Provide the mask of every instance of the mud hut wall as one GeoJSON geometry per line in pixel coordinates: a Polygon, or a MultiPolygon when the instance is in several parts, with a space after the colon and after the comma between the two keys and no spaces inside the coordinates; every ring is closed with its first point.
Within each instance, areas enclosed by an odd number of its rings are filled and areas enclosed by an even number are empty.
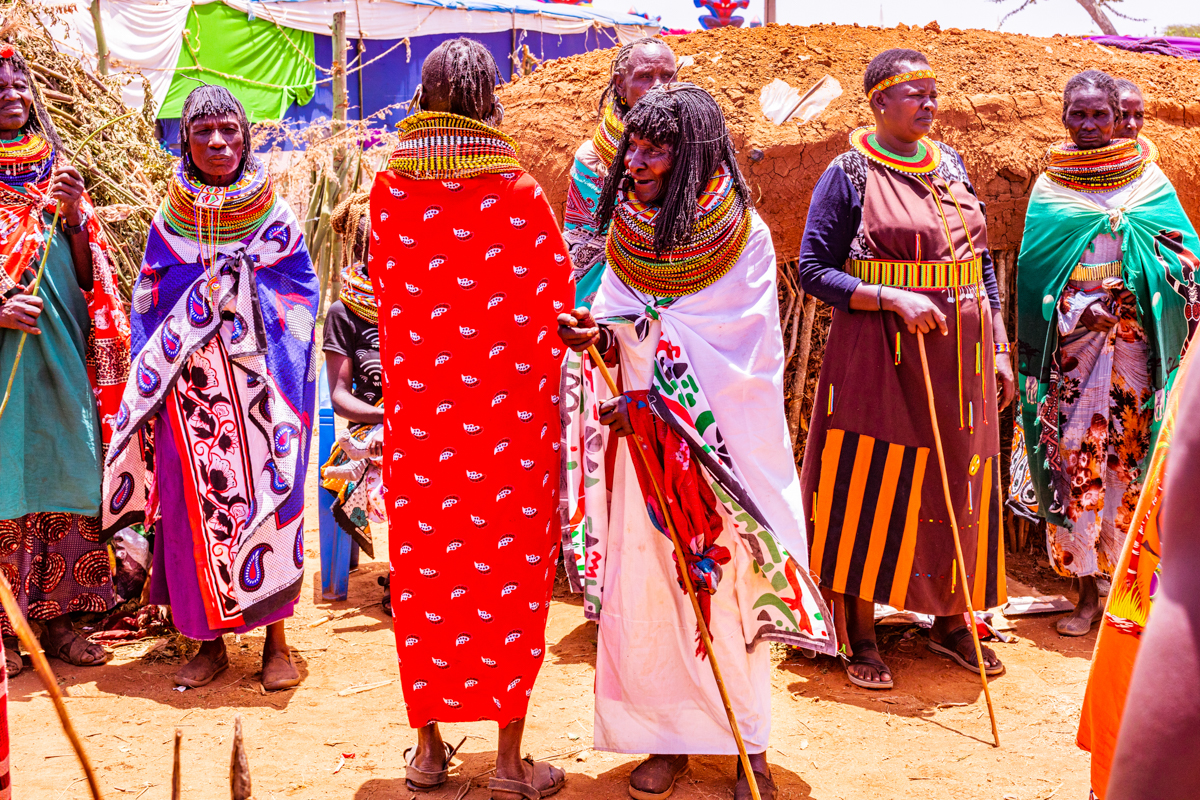
{"type": "MultiPolygon", "coordinates": [[[[1062,139],[1061,88],[1070,76],[1092,66],[1138,82],[1147,98],[1146,134],[1160,146],[1162,168],[1174,183],[1188,216],[1200,223],[1200,62],[1111,50],[1068,37],[1038,38],[981,31],[771,25],[761,28],[702,32],[668,39],[678,58],[690,56],[693,64],[680,69],[680,78],[710,89],[722,107],[759,212],[772,231],[781,271],[793,275],[813,187],[830,161],[848,148],[848,132],[871,121],[861,86],[862,73],[873,54],[892,46],[923,50],[939,75],[940,109],[933,135],[958,150],[987,208],[989,243],[1002,278],[1001,294],[1010,337],[1016,337],[1014,294],[1026,205],[1049,145],[1062,139]],[[759,89],[778,76],[803,91],[826,73],[838,79],[845,91],[815,122],[774,126],[762,116],[758,100],[759,89]]],[[[507,111],[504,129],[518,141],[522,164],[538,179],[561,220],[575,150],[597,126],[596,102],[608,78],[612,49],[553,62],[500,90],[507,111]]],[[[818,302],[807,364],[799,364],[799,348],[790,347],[785,382],[789,418],[799,420],[794,454],[800,463],[832,310],[818,302]],[[804,367],[803,386],[796,386],[796,375],[804,367]]],[[[781,319],[785,346],[795,341],[804,303],[794,301],[781,280],[781,319]]],[[[1005,473],[1010,441],[1002,435],[1005,473]]],[[[1011,430],[1011,412],[1006,412],[1002,428],[1011,430]]]]}

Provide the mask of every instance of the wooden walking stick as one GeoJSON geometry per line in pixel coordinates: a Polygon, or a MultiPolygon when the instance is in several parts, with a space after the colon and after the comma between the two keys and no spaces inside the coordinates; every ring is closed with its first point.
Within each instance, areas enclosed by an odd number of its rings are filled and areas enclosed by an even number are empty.
{"type": "Polygon", "coordinates": [[[99,784],[83,745],[69,717],[55,678],[37,640],[21,612],[16,598],[4,575],[0,572],[0,601],[19,640],[30,656],[36,671],[51,698],[65,733],[82,765],[93,800],[102,800],[99,784]]]}
{"type": "MultiPolygon", "coordinates": [[[[762,800],[747,752],[715,654],[712,643],[689,572],[680,538],[672,520],[663,491],[653,473],[643,440],[634,432],[635,448],[641,456],[667,525],[684,585],[697,619],[698,628],[739,752],[739,758],[754,800],[762,800]]],[[[589,345],[587,352],[614,396],[621,394],[612,376],[594,345],[589,345]]]]}
{"type": "Polygon", "coordinates": [[[980,676],[990,718],[995,747],[999,748],[999,739],[998,728],[976,624],[971,596],[971,590],[966,571],[959,531],[951,496],[950,485],[938,423],[931,378],[927,357],[923,332],[918,331],[918,343],[934,437],[947,509],[950,519],[960,576],[969,617],[969,627],[974,645],[980,676]]]}

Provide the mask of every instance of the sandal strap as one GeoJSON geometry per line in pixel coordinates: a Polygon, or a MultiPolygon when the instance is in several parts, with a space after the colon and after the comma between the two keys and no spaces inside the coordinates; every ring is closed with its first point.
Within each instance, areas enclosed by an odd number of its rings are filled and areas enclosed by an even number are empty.
{"type": "MultiPolygon", "coordinates": [[[[957,652],[964,639],[972,637],[968,627],[965,625],[948,633],[942,641],[937,643],[941,646],[957,652]]],[[[974,655],[973,646],[971,655],[974,655]]]]}
{"type": "Polygon", "coordinates": [[[530,784],[519,781],[496,778],[490,778],[488,787],[490,791],[502,791],[515,793],[519,794],[527,800],[538,800],[542,797],[541,793],[537,788],[530,784]]]}

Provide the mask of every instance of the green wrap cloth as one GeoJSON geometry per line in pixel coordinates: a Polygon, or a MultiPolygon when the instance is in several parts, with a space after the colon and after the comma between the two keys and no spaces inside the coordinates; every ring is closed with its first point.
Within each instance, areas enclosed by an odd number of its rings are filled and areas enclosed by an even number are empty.
{"type": "Polygon", "coordinates": [[[1098,234],[1111,230],[1123,234],[1123,276],[1126,288],[1136,295],[1138,314],[1150,347],[1149,375],[1154,394],[1155,413],[1148,454],[1153,452],[1167,395],[1172,387],[1189,331],[1184,312],[1186,300],[1167,280],[1167,268],[1177,281],[1184,282],[1179,257],[1163,246],[1156,251],[1154,236],[1164,232],[1178,232],[1187,250],[1200,254],[1200,242],[1169,180],[1156,164],[1149,164],[1140,180],[1125,192],[1116,195],[1102,205],[1091,196],[1059,186],[1043,175],[1038,179],[1029,202],[1018,270],[1019,392],[1030,474],[1043,518],[1056,525],[1071,527],[1062,512],[1064,503],[1055,501],[1046,440],[1056,443],[1061,440],[1062,415],[1044,402],[1058,369],[1055,358],[1058,350],[1057,304],[1084,251],[1098,234]],[[1045,424],[1054,424],[1055,431],[1043,431],[1045,424]]]}
{"type": "Polygon", "coordinates": [[[226,87],[243,103],[250,121],[280,120],[292,102],[305,105],[314,97],[316,76],[314,33],[281,27],[266,19],[253,19],[221,2],[193,5],[189,12],[184,43],[168,94],[158,114],[158,118],[180,118],[186,96],[199,85],[197,80],[226,87]]]}
{"type": "MultiPolygon", "coordinates": [[[[11,399],[0,422],[0,519],[7,520],[38,512],[65,512],[97,517],[101,500],[101,437],[98,411],[85,363],[90,325],[87,301],[78,283],[66,237],[56,231],[51,239],[50,252],[39,292],[45,304],[37,322],[41,334],[28,336],[14,380],[11,399]]],[[[22,332],[0,327],[0,375],[5,383],[10,375],[22,332]]]]}

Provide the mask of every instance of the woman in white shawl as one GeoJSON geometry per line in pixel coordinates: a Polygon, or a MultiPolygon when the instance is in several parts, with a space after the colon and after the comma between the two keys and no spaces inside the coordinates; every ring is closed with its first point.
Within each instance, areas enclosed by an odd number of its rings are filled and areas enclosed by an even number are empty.
{"type": "MultiPolygon", "coordinates": [[[[776,796],[765,756],[770,724],[770,640],[832,653],[836,650],[829,617],[808,575],[801,492],[783,412],[784,355],[777,305],[775,255],[769,230],[753,210],[720,109],[705,91],[688,83],[651,90],[631,111],[599,204],[601,230],[612,222],[606,246],[607,266],[592,308],[559,315],[559,336],[580,355],[567,359],[563,402],[570,529],[565,544],[573,586],[585,594],[586,614],[599,622],[594,746],[603,751],[652,754],[630,776],[630,794],[636,798],[665,798],[688,765],[688,754],[735,754],[737,750],[711,670],[697,636],[697,620],[683,589],[652,480],[664,489],[746,746],[762,797],[776,796]],[[625,392],[612,399],[584,349],[597,344],[625,392]],[[631,458],[630,432],[649,455],[651,476],[640,458],[631,458]]],[[[736,798],[750,798],[750,788],[739,764],[736,798]]]]}

